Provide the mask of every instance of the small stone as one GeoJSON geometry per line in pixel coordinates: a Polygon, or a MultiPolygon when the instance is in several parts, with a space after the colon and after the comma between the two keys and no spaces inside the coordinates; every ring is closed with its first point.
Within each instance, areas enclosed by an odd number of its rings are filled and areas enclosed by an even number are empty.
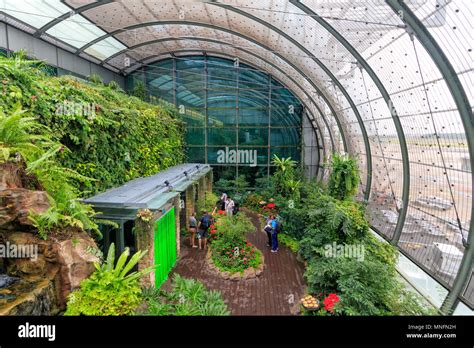
{"type": "Polygon", "coordinates": [[[237,281],[241,279],[242,278],[240,272],[237,272],[230,275],[230,280],[235,281],[237,281]]]}
{"type": "Polygon", "coordinates": [[[254,269],[253,268],[249,268],[245,270],[244,271],[242,277],[244,280],[252,278],[252,273],[250,272],[254,269]]]}
{"type": "Polygon", "coordinates": [[[0,274],[0,288],[4,288],[9,286],[14,283],[19,279],[15,277],[11,277],[6,274],[0,274]]]}
{"type": "Polygon", "coordinates": [[[226,271],[221,273],[222,277],[226,280],[230,278],[230,273],[226,271]]]}

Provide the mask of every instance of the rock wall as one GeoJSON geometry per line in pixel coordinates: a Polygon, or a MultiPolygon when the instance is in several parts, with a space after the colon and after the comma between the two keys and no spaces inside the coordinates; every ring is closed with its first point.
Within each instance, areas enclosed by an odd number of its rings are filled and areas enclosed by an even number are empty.
{"type": "Polygon", "coordinates": [[[86,233],[77,229],[68,229],[51,233],[47,240],[41,239],[28,218],[30,211],[40,214],[49,208],[49,202],[46,192],[33,189],[39,187],[33,178],[28,178],[23,169],[10,162],[0,165],[0,245],[5,257],[0,259],[0,270],[20,279],[20,285],[16,284],[0,289],[0,314],[7,315],[35,315],[56,314],[60,311],[65,309],[68,294],[79,287],[81,281],[90,275],[94,270],[93,263],[100,261],[94,251],[99,249],[93,239],[86,233]],[[19,257],[10,251],[22,249],[31,249],[35,256],[19,257]]]}

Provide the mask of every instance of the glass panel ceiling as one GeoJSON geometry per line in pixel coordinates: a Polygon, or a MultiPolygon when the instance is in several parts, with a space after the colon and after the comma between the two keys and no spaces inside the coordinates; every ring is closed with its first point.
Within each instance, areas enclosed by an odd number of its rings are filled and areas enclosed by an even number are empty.
{"type": "Polygon", "coordinates": [[[38,29],[40,28],[55,18],[72,10],[69,7],[65,5],[58,0],[0,0],[0,10],[5,12],[13,17],[18,19],[38,29]]]}
{"type": "Polygon", "coordinates": [[[101,60],[103,60],[123,50],[127,47],[114,38],[110,37],[100,41],[84,50],[87,53],[101,60]]]}

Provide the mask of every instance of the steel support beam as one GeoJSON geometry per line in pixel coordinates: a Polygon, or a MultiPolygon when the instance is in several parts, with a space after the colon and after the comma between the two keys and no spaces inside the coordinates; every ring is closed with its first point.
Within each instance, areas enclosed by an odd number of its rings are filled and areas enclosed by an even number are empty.
{"type": "MultiPolygon", "coordinates": [[[[469,151],[471,168],[474,169],[474,124],[474,120],[470,105],[469,100],[454,68],[449,60],[439,45],[427,29],[423,24],[403,1],[397,0],[386,0],[386,2],[396,14],[402,14],[401,18],[413,32],[418,40],[429,54],[443,77],[449,89],[460,115],[464,128],[469,151]]],[[[454,306],[459,299],[465,287],[472,272],[474,257],[474,251],[472,246],[474,239],[474,195],[472,195],[471,210],[471,217],[469,230],[469,234],[462,261],[452,287],[441,307],[441,312],[446,315],[452,314],[455,310],[454,306]]],[[[471,179],[474,184],[474,170],[471,173],[471,179]]]]}
{"type": "Polygon", "coordinates": [[[310,16],[339,41],[353,56],[374,82],[386,103],[392,117],[396,130],[400,144],[400,149],[402,157],[403,169],[403,174],[402,203],[391,243],[395,245],[398,243],[406,218],[409,199],[410,175],[409,156],[404,131],[399,118],[395,107],[385,87],[371,67],[358,51],[334,28],[324,19],[312,10],[303,4],[298,0],[290,0],[288,1],[310,16]]]}
{"type": "MultiPolygon", "coordinates": [[[[335,119],[342,139],[345,151],[347,151],[347,146],[346,141],[341,123],[332,105],[327,98],[322,92],[319,87],[296,66],[286,58],[280,54],[271,50],[270,48],[254,39],[232,30],[206,23],[181,20],[179,21],[154,21],[146,23],[142,23],[122,28],[99,37],[78,49],[75,54],[78,55],[89,47],[109,37],[111,37],[120,33],[149,26],[166,25],[186,25],[203,27],[225,32],[237,36],[254,44],[270,52],[284,61],[294,69],[298,71],[312,86],[318,94],[324,99],[335,119]]],[[[368,158],[368,162],[370,162],[371,158],[368,158]]],[[[369,151],[370,153],[370,146],[369,151]]]]}
{"type": "MultiPolygon", "coordinates": [[[[58,17],[47,23],[40,28],[34,33],[34,37],[39,37],[49,29],[63,21],[73,16],[74,15],[79,14],[90,9],[107,4],[113,2],[113,0],[101,0],[100,2],[96,2],[81,6],[74,10],[74,9],[58,17]]],[[[68,6],[70,5],[64,4],[68,6]]],[[[60,1],[63,2],[65,1],[60,1]]]]}
{"type": "MultiPolygon", "coordinates": [[[[280,68],[266,59],[248,50],[239,47],[235,47],[231,44],[223,41],[206,38],[188,37],[183,37],[178,39],[174,38],[163,38],[142,43],[130,47],[128,50],[132,50],[136,48],[159,42],[173,41],[178,40],[188,40],[201,41],[215,43],[223,45],[227,45],[237,50],[239,50],[245,53],[253,56],[271,66],[282,74],[286,76],[292,82],[299,87],[306,96],[313,104],[316,108],[320,114],[327,129],[330,139],[333,153],[335,150],[335,145],[331,130],[327,121],[324,114],[312,96],[307,93],[305,89],[300,86],[300,85],[295,79],[288,75],[280,68]]],[[[154,57],[159,57],[163,54],[156,54],[148,56],[141,60],[136,62],[129,67],[127,67],[127,74],[131,72],[134,66],[139,66],[150,59],[154,57]]],[[[298,68],[292,66],[298,73],[303,74],[303,78],[305,76],[298,68]]],[[[124,69],[119,72],[125,74],[124,69]]],[[[247,64],[252,65],[251,62],[247,64]]],[[[309,80],[308,82],[313,85],[309,80]]],[[[332,107],[329,105],[330,109],[332,107]]]]}
{"type": "MultiPolygon", "coordinates": [[[[205,53],[201,50],[194,50],[185,49],[169,52],[164,52],[159,55],[153,55],[142,60],[145,61],[154,57],[157,59],[153,60],[149,63],[161,60],[161,56],[166,54],[185,53],[196,53],[194,52],[205,53]]],[[[301,100],[300,101],[311,115],[313,117],[309,119],[316,121],[316,128],[320,134],[321,140],[323,140],[320,126],[312,111],[308,107],[306,103],[301,100]]],[[[228,58],[235,58],[235,56],[227,54],[222,52],[205,50],[206,53],[210,53],[214,55],[219,55],[228,58]]],[[[260,59],[273,67],[277,70],[281,72],[281,70],[276,66],[255,54],[249,53],[260,59]]],[[[323,114],[321,115],[330,135],[330,129],[323,114]]],[[[307,98],[311,100],[311,97],[304,89],[300,88],[307,98]]],[[[286,86],[286,84],[281,81],[273,76],[274,79],[276,80],[288,89],[292,90],[286,86]]],[[[238,58],[244,63],[253,66],[253,64],[243,59],[238,58]]],[[[288,76],[289,79],[294,83],[299,86],[292,78],[288,76]]],[[[138,63],[135,65],[143,66],[142,63],[138,63]]],[[[321,113],[320,109],[318,107],[317,110],[321,113]]],[[[324,142],[323,144],[323,152],[324,150],[324,142]]],[[[333,146],[335,144],[330,144],[333,146]]]]}
{"type": "MultiPolygon", "coordinates": [[[[329,68],[317,58],[307,49],[300,43],[293,38],[288,34],[276,27],[261,19],[233,6],[213,2],[212,5],[220,7],[239,14],[256,22],[268,28],[287,40],[297,47],[316,63],[329,77],[332,81],[340,90],[350,105],[359,124],[364,142],[366,153],[367,168],[366,189],[364,193],[364,198],[367,202],[370,195],[372,176],[372,165],[371,150],[365,126],[358,110],[349,94],[329,68]]],[[[343,137],[343,141],[345,144],[345,134],[340,128],[341,136],[343,137]]],[[[347,151],[347,146],[345,146],[345,150],[347,151]]]]}

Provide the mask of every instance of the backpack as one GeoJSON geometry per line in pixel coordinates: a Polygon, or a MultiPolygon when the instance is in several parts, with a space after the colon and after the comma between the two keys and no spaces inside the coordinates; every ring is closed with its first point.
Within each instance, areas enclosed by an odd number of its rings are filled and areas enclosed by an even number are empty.
{"type": "Polygon", "coordinates": [[[276,224],[275,232],[279,234],[280,232],[281,234],[283,230],[282,228],[282,224],[276,219],[274,220],[276,224]]]}
{"type": "Polygon", "coordinates": [[[211,223],[209,215],[205,215],[201,220],[201,227],[203,230],[207,230],[210,227],[211,223]]]}
{"type": "Polygon", "coordinates": [[[234,201],[233,215],[236,215],[239,211],[239,203],[235,202],[234,201]]]}

